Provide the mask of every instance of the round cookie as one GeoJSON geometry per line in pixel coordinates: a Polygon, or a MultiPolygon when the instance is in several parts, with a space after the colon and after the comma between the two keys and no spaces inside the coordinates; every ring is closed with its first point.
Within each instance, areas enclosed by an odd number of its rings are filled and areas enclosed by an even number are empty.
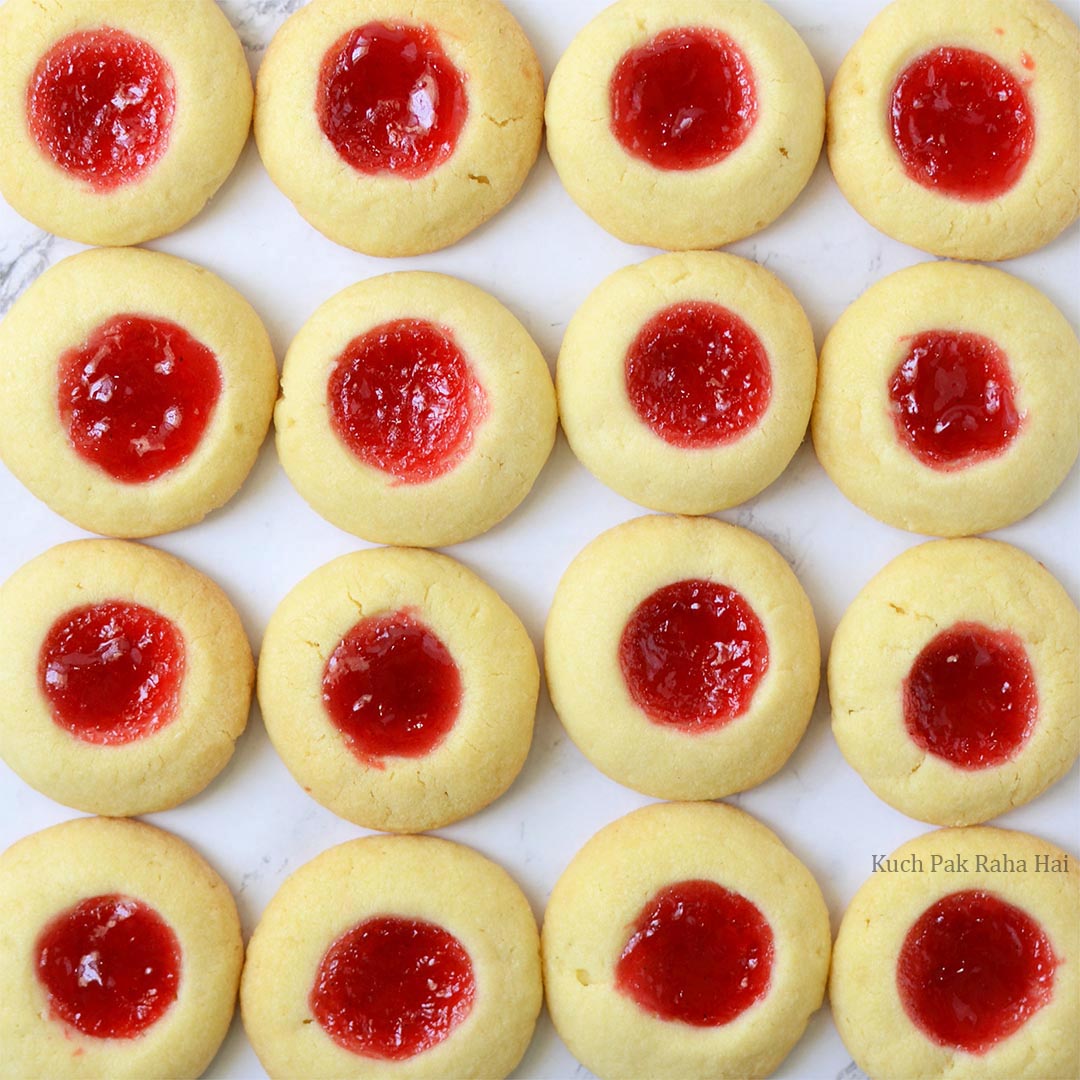
{"type": "Polygon", "coordinates": [[[877,795],[905,814],[937,824],[962,825],[981,822],[1030,801],[1063,776],[1080,753],[1080,703],[1075,676],[1080,664],[1080,614],[1060,584],[1035,559],[1004,543],[977,539],[935,541],[906,551],[877,575],[856,598],[837,627],[829,660],[829,686],[834,734],[845,757],[877,795]]]}
{"type": "Polygon", "coordinates": [[[801,444],[810,415],[816,383],[817,358],[811,326],[797,300],[773,274],[747,260],[711,251],[661,255],[613,273],[592,292],[569,323],[559,356],[557,378],[560,418],[574,452],[592,473],[623,496],[652,509],[701,515],[733,506],[759,493],[779,476],[801,444]]]}
{"type": "Polygon", "coordinates": [[[465,846],[429,837],[368,837],[333,847],[292,874],[269,904],[249,944],[241,992],[243,1026],[270,1077],[331,1076],[342,1078],[387,1078],[506,1077],[517,1065],[531,1040],[542,997],[538,934],[534,917],[521,890],[503,869],[465,846]]]}
{"type": "Polygon", "coordinates": [[[121,537],[151,536],[192,525],[232,497],[250,471],[268,428],[277,389],[277,370],[269,338],[256,313],[240,294],[207,270],[175,257],[137,249],[88,251],[69,257],[44,273],[16,302],[0,326],[0,456],[18,479],[53,510],[86,530],[121,537]]]}
{"type": "Polygon", "coordinates": [[[451,245],[497,213],[518,192],[539,153],[543,116],[543,75],[531,44],[506,8],[496,0],[407,0],[314,0],[288,18],[275,35],[258,72],[254,135],[269,176],[310,224],[336,242],[374,256],[419,255],[451,245]]]}
{"type": "Polygon", "coordinates": [[[601,227],[627,243],[679,250],[715,248],[763,229],[788,208],[809,180],[819,156],[824,132],[825,98],[821,74],[801,38],[781,16],[760,0],[621,0],[607,8],[578,33],[556,66],[550,81],[546,111],[548,151],[568,193],[601,227]]]}
{"type": "Polygon", "coordinates": [[[1074,1019],[1080,1010],[1077,957],[1080,952],[1080,878],[1075,859],[1052,844],[1023,833],[986,827],[937,830],[908,842],[881,863],[856,894],[844,916],[834,948],[829,993],[833,1015],[843,1041],[861,1069],[873,1077],[913,1080],[1043,1080],[1075,1076],[1080,1068],[1080,1034],[1074,1019]]]}
{"type": "Polygon", "coordinates": [[[482,809],[506,790],[522,768],[530,745],[539,687],[539,671],[534,649],[520,620],[489,586],[451,558],[424,551],[382,548],[353,553],[334,560],[309,575],[284,598],[268,624],[259,660],[258,697],[268,734],[289,770],[310,795],[335,813],[365,827],[408,833],[437,828],[482,809]]]}
{"type": "Polygon", "coordinates": [[[655,804],[632,813],[601,830],[575,856],[554,887],[545,913],[542,946],[547,1004],[559,1034],[577,1058],[600,1078],[647,1076],[661,1080],[743,1080],[771,1075],[802,1035],[809,1017],[822,1004],[831,946],[828,914],[821,892],[806,867],[769,830],[747,814],[725,804],[655,804]]]}
{"type": "Polygon", "coordinates": [[[243,944],[237,911],[227,885],[201,857],[179,838],[143,823],[105,818],[82,818],[58,825],[20,840],[0,856],[0,909],[5,913],[0,935],[0,1044],[4,1049],[4,1069],[10,1076],[130,1080],[179,1080],[201,1076],[224,1039],[232,1019],[243,958],[243,944]]]}
{"type": "Polygon", "coordinates": [[[551,700],[570,737],[593,764],[612,779],[645,794],[668,799],[715,799],[759,784],[783,766],[805,731],[818,692],[820,657],[818,634],[809,600],[785,560],[764,540],[749,531],[711,519],[652,516],[629,521],[600,535],[575,558],[558,585],[545,630],[545,662],[551,700]]]}
{"type": "Polygon", "coordinates": [[[145,0],[67,0],[45,4],[32,0],[7,0],[0,15],[0,193],[22,215],[47,231],[88,244],[129,246],[172,232],[198,214],[231,172],[246,141],[251,121],[253,91],[243,47],[223,13],[212,0],[190,0],[178,5],[145,0]]]}
{"type": "Polygon", "coordinates": [[[1012,258],[1047,244],[1078,217],[1080,200],[1075,180],[1080,170],[1080,31],[1050,0],[982,0],[977,4],[944,4],[936,0],[896,0],[875,18],[839,67],[828,101],[828,156],[834,176],[848,201],[868,222],[891,237],[937,255],[966,259],[997,260],[1012,258]]]}
{"type": "Polygon", "coordinates": [[[218,585],[175,557],[149,547],[115,540],[82,540],[56,546],[22,567],[0,587],[0,694],[5,704],[0,733],[0,756],[26,783],[62,804],[85,811],[116,816],[136,815],[171,808],[203,790],[228,762],[247,721],[254,674],[252,655],[238,615],[218,585]]]}
{"type": "Polygon", "coordinates": [[[330,522],[371,542],[441,548],[481,534],[508,515],[527,495],[553,447],[557,421],[554,389],[545,360],[523,326],[494,298],[474,286],[438,273],[406,272],[372,278],[345,289],[321,306],[300,330],[287,351],[275,421],[278,454],[291,481],[307,502],[330,522]]]}
{"type": "Polygon", "coordinates": [[[1046,501],[1068,473],[1080,449],[1080,343],[1066,319],[1040,291],[993,268],[953,263],[925,263],[894,273],[872,286],[845,311],[827,336],[822,350],[812,432],[817,457],[839,489],[860,508],[889,525],[930,535],[961,536],[992,530],[1021,519],[1046,501]]]}

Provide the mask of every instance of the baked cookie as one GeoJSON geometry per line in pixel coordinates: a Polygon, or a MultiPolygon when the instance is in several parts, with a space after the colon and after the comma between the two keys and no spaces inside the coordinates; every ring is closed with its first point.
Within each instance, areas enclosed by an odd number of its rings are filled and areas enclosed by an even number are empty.
{"type": "Polygon", "coordinates": [[[960,825],[978,823],[1031,800],[1064,775],[1080,753],[1080,702],[1075,681],[1080,664],[1080,614],[1061,585],[1034,559],[1005,543],[976,539],[936,541],[909,550],[889,564],[860,593],[837,627],[829,660],[829,686],[834,734],[845,757],[878,796],[907,815],[937,824],[960,825]]]}
{"type": "Polygon", "coordinates": [[[551,700],[570,737],[595,766],[611,778],[644,794],[671,799],[714,799],[752,787],[780,770],[803,735],[816,699],[820,661],[818,637],[811,604],[785,560],[764,540],[749,531],[711,519],[650,516],[627,522],[600,535],[575,558],[558,585],[545,630],[545,662],[551,700]]]}
{"type": "Polygon", "coordinates": [[[228,762],[247,721],[254,674],[252,655],[238,615],[218,586],[179,559],[149,547],[116,540],[80,540],[56,546],[22,567],[0,589],[0,696],[5,706],[0,732],[0,756],[26,783],[62,804],[85,811],[116,816],[136,815],[171,808],[204,789],[228,762]]]}
{"type": "Polygon", "coordinates": [[[546,111],[548,151],[568,193],[601,227],[627,243],[682,250],[719,247],[762,229],[789,207],[809,180],[821,152],[826,102],[821,74],[801,38],[783,18],[761,0],[621,0],[606,9],[578,33],[558,63],[550,81],[546,111]]]}
{"type": "Polygon", "coordinates": [[[19,213],[43,229],[90,245],[132,245],[176,230],[198,214],[231,172],[246,141],[251,121],[252,85],[243,47],[225,16],[212,0],[187,0],[181,5],[157,0],[7,0],[0,13],[0,193],[19,213]]]}
{"type": "Polygon", "coordinates": [[[700,515],[733,506],[759,493],[779,476],[801,443],[807,427],[816,386],[817,358],[812,329],[798,301],[774,275],[746,259],[710,252],[665,254],[615,272],[593,291],[569,323],[559,356],[557,378],[560,418],[574,452],[592,473],[624,497],[656,510],[700,515]]]}
{"type": "Polygon", "coordinates": [[[930,535],[961,536],[992,530],[1022,519],[1047,500],[1068,473],[1080,449],[1080,343],[1066,319],[1042,293],[1016,278],[992,268],[952,263],[925,263],[893,274],[872,286],[844,312],[827,337],[822,350],[812,432],[817,457],[839,489],[860,508],[889,525],[930,535]]]}
{"type": "Polygon", "coordinates": [[[516,195],[539,152],[543,115],[543,74],[531,45],[507,9],[496,0],[314,0],[287,19],[274,37],[258,72],[255,129],[259,152],[272,179],[308,222],[335,242],[374,256],[421,255],[451,245],[494,215],[516,195]]]}
{"type": "Polygon", "coordinates": [[[323,853],[289,877],[266,909],[249,945],[241,992],[243,1023],[257,1055],[271,1077],[410,1078],[482,1077],[497,1080],[513,1071],[531,1040],[542,997],[538,934],[534,918],[522,891],[502,868],[463,845],[428,837],[370,837],[345,843],[323,853]]]}
{"type": "Polygon", "coordinates": [[[953,4],[932,0],[896,0],[875,18],[838,69],[828,101],[828,154],[834,176],[848,201],[868,222],[891,237],[937,255],[967,259],[998,260],[1011,258],[1045,245],[1078,217],[1080,202],[1076,180],[1080,168],[1080,31],[1050,0],[982,0],[974,4],[953,4]]]}
{"type": "Polygon", "coordinates": [[[749,815],[725,804],[652,804],[605,827],[579,851],[554,887],[545,913],[542,946],[547,1005],[559,1033],[573,1054],[599,1078],[650,1077],[659,1080],[741,1080],[771,1075],[802,1035],[810,1016],[823,1001],[831,944],[828,914],[821,892],[807,869],[772,832],[749,815]]]}
{"type": "Polygon", "coordinates": [[[84,817],[55,826],[19,841],[0,856],[0,909],[5,913],[0,936],[0,1039],[6,1076],[127,1080],[177,1080],[201,1076],[224,1038],[233,1014],[243,957],[243,943],[236,907],[226,884],[194,850],[173,835],[140,822],[84,817]]]}
{"type": "Polygon", "coordinates": [[[522,325],[494,298],[474,286],[441,274],[410,272],[378,276],[347,288],[322,305],[303,326],[287,351],[275,421],[278,455],[295,488],[316,511],[337,526],[373,542],[438,548],[479,535],[504,518],[525,498],[553,448],[557,421],[554,389],[545,359],[522,325]]]}
{"type": "Polygon", "coordinates": [[[308,576],[285,597],[269,621],[259,659],[258,696],[268,734],[288,768],[306,791],[333,812],[364,827],[409,832],[438,828],[482,809],[511,786],[529,751],[539,686],[539,670],[532,643],[518,618],[490,587],[451,558],[424,551],[383,548],[353,553],[336,559],[308,576]]]}
{"type": "Polygon", "coordinates": [[[1075,859],[1054,845],[1024,833],[985,827],[937,830],[906,843],[888,858],[874,857],[874,872],[854,897],[843,919],[834,948],[829,992],[833,1016],[846,1047],[866,1074],[885,1080],[1065,1080],[1080,1073],[1080,981],[1077,958],[1080,953],[1080,876],[1075,859]]]}
{"type": "Polygon", "coordinates": [[[0,326],[0,455],[10,470],[51,509],[86,530],[121,537],[150,536],[191,525],[230,499],[250,471],[268,428],[277,389],[277,370],[268,335],[254,310],[234,289],[205,269],[171,256],[137,249],[88,251],[69,257],[44,273],[16,302],[0,326]]]}

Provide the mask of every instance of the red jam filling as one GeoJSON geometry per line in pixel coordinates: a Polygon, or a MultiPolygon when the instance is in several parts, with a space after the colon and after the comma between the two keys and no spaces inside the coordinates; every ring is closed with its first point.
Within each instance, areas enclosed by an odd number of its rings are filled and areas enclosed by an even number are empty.
{"type": "Polygon", "coordinates": [[[468,953],[455,936],[439,926],[423,921],[384,916],[362,922],[339,937],[323,956],[308,1001],[318,1023],[339,1046],[360,1056],[393,1061],[406,1060],[443,1042],[470,1013],[476,993],[475,977],[468,953]]]}
{"type": "Polygon", "coordinates": [[[635,609],[623,632],[619,649],[619,664],[630,695],[651,721],[693,733],[713,730],[744,714],[769,664],[769,651],[765,630],[753,609],[736,590],[712,581],[691,579],[673,583],[654,592],[635,609]]]}
{"type": "Polygon", "coordinates": [[[1002,455],[1019,432],[1024,418],[1017,409],[1015,390],[1006,355],[992,340],[978,334],[930,329],[911,338],[907,354],[890,379],[889,393],[895,427],[902,444],[924,465],[944,472],[1002,455]]]}
{"type": "Polygon", "coordinates": [[[1019,180],[1031,156],[1035,138],[1034,113],[1021,82],[987,54],[956,47],[940,47],[922,55],[904,69],[893,88],[890,106],[891,129],[894,143],[908,176],[923,186],[960,199],[975,201],[990,200],[1008,192],[1019,180]]]}
{"type": "Polygon", "coordinates": [[[637,1003],[643,1010],[660,1018],[702,1027],[716,1027],[730,1022],[761,999],[768,990],[774,950],[772,929],[760,910],[751,901],[709,880],[688,880],[661,889],[642,909],[615,969],[616,988],[637,1003]]]}
{"type": "Polygon", "coordinates": [[[389,473],[403,484],[426,483],[452,470],[470,451],[476,429],[487,413],[487,398],[450,331],[423,320],[405,319],[379,325],[351,341],[337,360],[328,382],[328,403],[332,427],[340,439],[363,463],[389,473]]]}
{"type": "Polygon", "coordinates": [[[1031,733],[1037,716],[1038,701],[1035,678],[1022,642],[1012,633],[992,630],[977,623],[961,622],[936,635],[919,654],[903,684],[903,709],[908,734],[920,748],[963,769],[977,769],[1001,765],[1015,756],[1031,733]]]}
{"type": "Polygon", "coordinates": [[[462,696],[461,676],[453,657],[436,634],[406,610],[387,615],[376,615],[362,619],[344,636],[328,659],[322,681],[323,702],[331,721],[344,736],[348,747],[366,764],[382,767],[380,759],[387,756],[417,758],[428,754],[442,743],[458,717],[462,696]]]}
{"type": "Polygon", "coordinates": [[[215,354],[174,322],[121,313],[94,329],[85,342],[63,353],[58,361],[58,405],[61,422],[76,453],[118,481],[131,484],[151,481],[184,464],[195,450],[209,422],[221,390],[221,377],[215,354]]]}
{"type": "Polygon", "coordinates": [[[26,106],[29,131],[40,150],[60,168],[104,193],[141,178],[166,153],[175,105],[174,79],[170,66],[152,46],[120,30],[103,28],[73,33],[59,40],[40,59],[28,84],[26,106]]]}
{"type": "Polygon", "coordinates": [[[50,921],[38,939],[36,975],[47,996],[51,1015],[87,1036],[99,1038],[136,1038],[163,1016],[178,996],[182,953],[175,933],[154,909],[143,902],[120,895],[102,895],[86,899],[50,921]]]}
{"type": "Polygon", "coordinates": [[[655,434],[674,446],[689,449],[713,448],[734,441],[752,429],[766,412],[771,396],[771,374],[767,353],[755,332],[733,312],[707,301],[673,304],[653,316],[643,327],[628,350],[625,365],[626,390],[636,412],[655,434]]]}
{"type": "Polygon", "coordinates": [[[50,708],[54,722],[81,741],[102,745],[122,745],[153,734],[175,719],[185,665],[185,648],[181,633],[172,621],[147,607],[122,601],[108,601],[68,611],[53,624],[43,642],[39,658],[39,682],[50,708]]]}
{"type": "Polygon", "coordinates": [[[366,174],[392,173],[405,179],[417,179],[430,173],[452,155],[468,114],[465,79],[440,46],[436,32],[425,26],[403,26],[372,22],[346,33],[326,52],[321,65],[315,108],[320,126],[340,156],[355,169],[366,174]]]}
{"type": "Polygon", "coordinates": [[[1024,911],[980,890],[953,892],[928,908],[915,922],[903,942],[897,964],[897,986],[905,1011],[914,1024],[934,1043],[981,1055],[1020,1029],[1027,1020],[1051,999],[1057,962],[1049,941],[1037,922],[1024,911]]]}
{"type": "Polygon", "coordinates": [[[724,159],[744,142],[754,125],[758,107],[753,72],[745,55],[729,37],[715,30],[702,28],[675,28],[661,32],[645,44],[626,53],[616,66],[610,82],[611,127],[614,135],[628,153],[662,170],[690,170],[711,166],[724,159]]]}

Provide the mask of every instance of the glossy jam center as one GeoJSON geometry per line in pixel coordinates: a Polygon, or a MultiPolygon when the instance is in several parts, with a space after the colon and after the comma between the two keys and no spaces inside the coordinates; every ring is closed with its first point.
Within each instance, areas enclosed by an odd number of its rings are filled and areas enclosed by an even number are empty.
{"type": "Polygon", "coordinates": [[[384,916],[370,919],[352,928],[331,945],[322,960],[308,1001],[317,1021],[336,1043],[356,1055],[394,1061],[408,1059],[443,1042],[470,1013],[477,990],[472,965],[467,951],[453,934],[429,922],[384,916]]]}
{"type": "Polygon", "coordinates": [[[185,665],[185,649],[182,635],[173,622],[147,607],[122,601],[109,601],[71,610],[54,622],[43,642],[39,658],[39,684],[49,704],[54,722],[80,740],[100,745],[120,745],[151,735],[175,719],[185,665]]]}
{"type": "Polygon", "coordinates": [[[429,173],[452,156],[468,112],[464,77],[444,52],[434,31],[424,26],[403,26],[372,22],[346,33],[325,54],[320,71],[315,110],[322,130],[340,155],[352,167],[365,174],[392,173],[405,179],[416,179],[429,173]]]}
{"type": "Polygon", "coordinates": [[[628,153],[662,170],[689,170],[706,167],[721,161],[743,143],[755,123],[758,105],[753,73],[747,58],[731,39],[716,30],[699,28],[676,28],[661,32],[645,44],[626,53],[619,61],[610,80],[611,125],[615,137],[628,153]]]}
{"type": "Polygon", "coordinates": [[[663,888],[643,907],[615,969],[616,988],[652,1015],[701,1027],[722,1025],[730,1022],[763,997],[768,990],[774,949],[772,929],[758,907],[744,897],[708,880],[688,880],[663,888]]]}
{"type": "Polygon", "coordinates": [[[175,933],[153,908],[142,902],[119,894],[90,897],[50,921],[38,938],[36,975],[47,996],[51,1015],[88,1036],[100,1038],[133,1038],[139,1036],[164,1015],[178,995],[181,966],[181,950],[175,933]]]}
{"type": "Polygon", "coordinates": [[[1056,962],[1050,943],[1037,922],[1024,911],[984,891],[971,890],[951,893],[927,909],[915,922],[902,944],[897,965],[897,986],[904,1008],[912,1022],[937,1044],[981,1055],[1015,1032],[1052,997],[1056,962]]]}
{"type": "Polygon", "coordinates": [[[690,302],[671,305],[653,316],[643,327],[628,350],[625,365],[627,395],[639,417],[664,441],[684,449],[713,448],[734,441],[752,429],[766,412],[771,395],[771,373],[767,355],[756,333],[734,313],[711,302],[690,302]]]}
{"type": "Polygon", "coordinates": [[[893,140],[908,176],[925,187],[961,199],[977,201],[993,199],[1008,192],[1020,178],[1031,155],[1035,139],[1034,113],[1021,82],[988,55],[964,48],[942,47],[921,55],[901,73],[891,94],[890,117],[893,140]]]}
{"type": "Polygon", "coordinates": [[[736,590],[709,580],[686,579],[661,588],[640,603],[628,621],[620,641],[619,662],[626,685],[635,703],[655,723],[674,726],[691,733],[713,730],[742,715],[748,708],[755,691],[769,664],[769,651],[764,628],[750,605],[736,590]]]}
{"type": "Polygon", "coordinates": [[[328,381],[328,402],[332,426],[340,439],[363,463],[392,474],[400,483],[414,484],[428,482],[452,470],[470,452],[477,427],[487,414],[486,396],[450,331],[423,320],[400,320],[380,325],[351,341],[338,359],[328,381]]]}
{"type": "Polygon", "coordinates": [[[890,379],[889,393],[895,427],[901,442],[925,466],[944,471],[960,468],[1003,454],[1021,429],[1023,417],[1017,409],[1015,391],[1006,355],[993,341],[979,334],[934,330],[919,333],[910,340],[908,352],[890,379]]]}
{"type": "Polygon", "coordinates": [[[170,66],[148,43],[117,29],[106,28],[72,33],[54,44],[40,59],[28,85],[26,105],[28,128],[38,147],[62,169],[103,193],[141,178],[166,152],[175,106],[174,78],[170,66]]]}
{"type": "Polygon", "coordinates": [[[978,623],[958,623],[935,636],[918,655],[903,685],[903,706],[906,727],[912,740],[921,748],[963,769],[977,769],[999,765],[1013,758],[1029,736],[1037,719],[1038,701],[1035,678],[1022,642],[1013,633],[994,631],[978,623]]]}
{"type": "Polygon", "coordinates": [[[387,756],[422,757],[442,743],[457,719],[463,694],[460,672],[448,649],[433,631],[408,611],[363,618],[342,638],[327,662],[322,681],[323,703],[332,722],[345,737],[347,745],[365,763],[381,766],[380,759],[387,756]]]}

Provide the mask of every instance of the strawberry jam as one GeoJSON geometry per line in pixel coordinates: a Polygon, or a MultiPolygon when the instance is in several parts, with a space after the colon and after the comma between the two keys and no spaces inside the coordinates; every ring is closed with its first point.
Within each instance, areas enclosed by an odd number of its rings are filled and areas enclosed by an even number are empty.
{"type": "Polygon", "coordinates": [[[645,44],[626,53],[619,61],[610,80],[611,128],[617,140],[629,154],[665,171],[685,171],[715,165],[743,144],[755,123],[758,105],[753,73],[747,58],[730,38],[714,29],[682,27],[663,31],[645,44]]]}
{"type": "Polygon", "coordinates": [[[1050,943],[1039,924],[1024,911],[984,891],[970,890],[949,894],[925,910],[906,935],[897,962],[897,988],[908,1018],[935,1044],[981,1055],[1020,1029],[1024,1023],[1051,999],[1057,962],[1050,943]]]}
{"type": "Polygon", "coordinates": [[[351,341],[337,360],[328,381],[328,404],[332,427],[342,442],[365,464],[389,473],[403,484],[426,483],[452,470],[470,451],[476,429],[488,411],[486,396],[450,331],[423,320],[405,319],[379,325],[351,341]]]}
{"type": "Polygon", "coordinates": [[[364,1057],[393,1061],[406,1060],[443,1042],[469,1014],[477,991],[470,956],[455,935],[432,923],[383,915],[361,922],[338,938],[322,957],[308,1001],[318,1023],[340,1047],[364,1057]]]}
{"type": "Polygon", "coordinates": [[[108,601],[68,611],[51,626],[39,654],[39,685],[49,705],[54,722],[81,741],[102,745],[119,745],[147,737],[169,724],[176,715],[185,665],[185,649],[182,634],[171,620],[148,608],[124,601],[108,601]]]}
{"type": "Polygon", "coordinates": [[[977,769],[1001,765],[1015,756],[1031,733],[1037,717],[1038,700],[1035,678],[1022,642],[1012,633],[992,630],[978,623],[961,622],[936,635],[920,652],[903,684],[903,711],[908,734],[919,747],[963,769],[977,769]]]}
{"type": "Polygon", "coordinates": [[[690,880],[673,884],[659,891],[642,909],[615,969],[616,988],[649,1013],[660,1018],[700,1027],[717,1027],[730,1022],[765,996],[769,987],[774,950],[772,929],[757,906],[742,896],[708,880],[690,880]]]}
{"type": "Polygon", "coordinates": [[[675,446],[688,449],[711,448],[735,441],[754,427],[767,410],[771,394],[771,377],[768,356],[755,332],[733,312],[707,301],[672,304],[655,315],[644,325],[627,352],[624,377],[628,396],[639,417],[661,438],[675,446]]]}
{"type": "Polygon", "coordinates": [[[361,619],[341,640],[326,663],[322,683],[323,702],[331,721],[344,736],[348,746],[364,763],[381,767],[381,758],[388,756],[416,758],[428,754],[443,742],[457,719],[462,697],[461,673],[447,648],[435,633],[407,610],[361,619]]]}
{"type": "Polygon", "coordinates": [[[164,1015],[177,997],[181,970],[181,948],[174,932],[150,905],[118,894],[90,897],[50,921],[37,940],[36,976],[45,992],[52,1017],[67,1024],[84,1035],[99,1038],[136,1038],[164,1015]]]}
{"type": "Polygon", "coordinates": [[[172,69],[155,49],[145,42],[117,29],[102,28],[73,33],[59,40],[41,57],[29,82],[26,103],[28,129],[38,148],[63,170],[103,193],[141,179],[166,152],[175,108],[175,90],[172,69]]]}
{"type": "Polygon", "coordinates": [[[904,69],[892,90],[890,109],[892,140],[909,177],[925,187],[962,200],[985,201],[1005,194],[1018,182],[1033,151],[1035,136],[1034,112],[1021,82],[989,55],[965,48],[941,47],[921,55],[904,69]]]}
{"type": "Polygon", "coordinates": [[[653,723],[676,727],[690,733],[711,731],[742,715],[748,709],[754,693],[768,667],[769,651],[765,631],[755,612],[737,590],[708,580],[682,580],[655,591],[634,610],[623,632],[619,648],[619,662],[627,689],[635,703],[653,723]]]}
{"type": "Polygon", "coordinates": [[[315,108],[321,129],[347,164],[364,174],[390,173],[409,180],[427,175],[452,156],[468,113],[465,78],[443,51],[435,32],[429,27],[371,22],[344,34],[325,54],[320,71],[315,108]]]}
{"type": "Polygon", "coordinates": [[[1016,405],[1016,394],[1006,355],[993,341],[979,334],[930,329],[911,338],[908,351],[889,382],[889,393],[895,429],[901,442],[923,465],[942,471],[954,470],[1003,454],[1021,429],[1023,418],[1016,405]]]}

